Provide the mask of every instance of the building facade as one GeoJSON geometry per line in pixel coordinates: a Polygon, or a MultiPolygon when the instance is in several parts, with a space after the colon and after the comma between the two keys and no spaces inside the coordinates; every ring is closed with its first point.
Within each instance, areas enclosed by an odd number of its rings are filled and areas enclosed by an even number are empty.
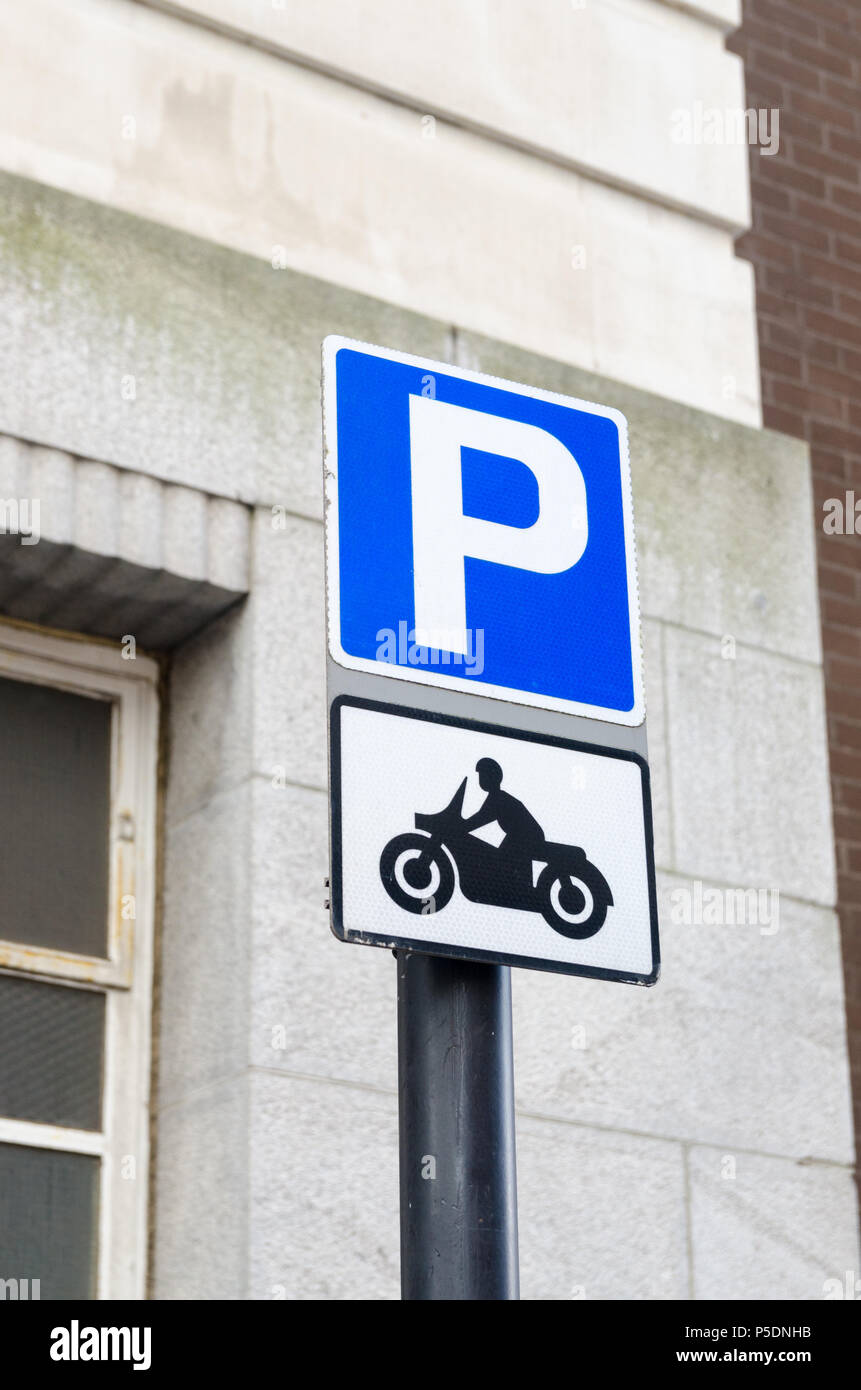
{"type": "Polygon", "coordinates": [[[437,4],[203,0],[165,6],[132,0],[40,1],[0,12],[6,79],[0,92],[0,499],[0,700],[13,777],[4,780],[3,881],[12,885],[0,939],[0,1001],[11,1079],[0,1092],[0,1277],[41,1280],[41,1297],[384,1299],[398,1297],[395,966],[388,952],[344,947],[328,934],[320,344],[332,332],[614,406],[629,418],[664,965],[653,991],[518,970],[514,982],[522,1294],[537,1299],[821,1298],[859,1266],[845,994],[838,917],[816,554],[818,521],[806,442],[762,425],[755,272],[734,247],[751,222],[748,144],[726,133],[746,102],[742,61],[725,43],[741,17],[736,0],[536,0],[437,4]]]}

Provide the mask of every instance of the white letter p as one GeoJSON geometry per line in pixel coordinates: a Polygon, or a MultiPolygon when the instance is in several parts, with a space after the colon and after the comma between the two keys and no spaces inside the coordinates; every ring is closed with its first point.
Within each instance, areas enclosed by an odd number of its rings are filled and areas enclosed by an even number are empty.
{"type": "Polygon", "coordinates": [[[446,403],[428,396],[409,396],[411,456],[413,550],[415,606],[415,640],[417,645],[468,654],[464,558],[468,557],[543,574],[561,573],[577,563],[585,550],[588,535],[585,480],[574,456],[555,436],[537,426],[446,403]],[[538,483],[539,515],[530,527],[517,527],[464,515],[461,457],[462,447],[517,460],[529,468],[538,483]]]}

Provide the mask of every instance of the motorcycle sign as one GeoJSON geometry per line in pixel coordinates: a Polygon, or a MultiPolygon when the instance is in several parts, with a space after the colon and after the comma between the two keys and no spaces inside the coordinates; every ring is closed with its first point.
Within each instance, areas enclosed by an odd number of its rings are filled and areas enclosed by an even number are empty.
{"type": "Polygon", "coordinates": [[[647,764],[636,754],[343,695],[333,703],[331,715],[332,839],[332,926],[342,940],[646,984],[655,983],[658,970],[657,922],[647,764]]]}
{"type": "MultiPolygon", "coordinates": [[[[511,830],[498,847],[484,842],[471,833],[470,821],[461,815],[468,781],[465,777],[447,808],[437,814],[416,814],[415,821],[419,834],[403,834],[392,839],[384,849],[380,863],[380,876],[391,899],[408,912],[442,911],[453,896],[456,873],[464,896],[471,901],[500,907],[541,912],[546,922],[562,935],[583,940],[601,929],[613,900],[608,883],[579,847],[549,844],[536,837],[534,844],[521,850],[511,830]],[[536,884],[532,879],[536,861],[542,865],[536,884]]],[[[482,759],[477,768],[481,775],[492,775],[482,763],[498,769],[492,759],[482,759]]]]}

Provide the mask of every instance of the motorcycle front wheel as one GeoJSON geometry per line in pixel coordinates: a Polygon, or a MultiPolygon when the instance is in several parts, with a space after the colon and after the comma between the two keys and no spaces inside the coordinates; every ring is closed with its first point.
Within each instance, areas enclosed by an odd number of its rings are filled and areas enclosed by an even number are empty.
{"type": "Polygon", "coordinates": [[[586,939],[597,933],[605,922],[609,905],[597,878],[590,879],[588,860],[577,872],[568,872],[548,864],[539,876],[537,888],[542,916],[553,929],[570,939],[586,939]]]}
{"type": "Polygon", "coordinates": [[[419,833],[406,833],[395,837],[385,846],[380,859],[380,877],[388,895],[402,909],[415,914],[429,914],[442,910],[450,900],[455,886],[455,875],[451,861],[441,846],[432,846],[430,839],[419,833]]]}

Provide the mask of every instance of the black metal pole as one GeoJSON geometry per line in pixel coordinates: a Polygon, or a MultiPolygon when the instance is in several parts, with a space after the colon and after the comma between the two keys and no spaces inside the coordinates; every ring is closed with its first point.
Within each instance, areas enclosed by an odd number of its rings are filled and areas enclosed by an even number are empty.
{"type": "Polygon", "coordinates": [[[409,1300],[513,1300],[519,1297],[510,968],[397,951],[402,1299],[409,1300]]]}

